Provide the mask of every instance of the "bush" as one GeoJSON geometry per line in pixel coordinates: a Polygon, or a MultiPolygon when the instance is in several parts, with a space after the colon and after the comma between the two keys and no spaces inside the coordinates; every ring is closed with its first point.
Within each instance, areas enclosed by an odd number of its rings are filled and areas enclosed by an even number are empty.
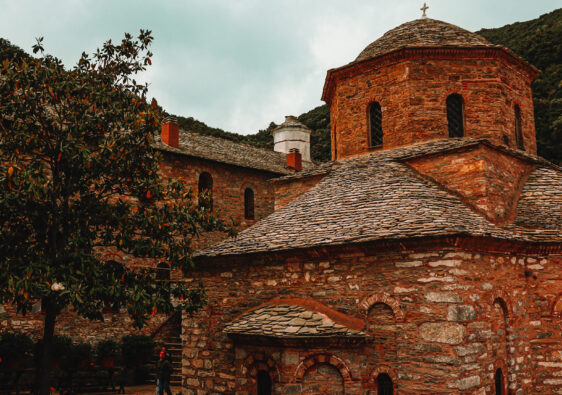
{"type": "Polygon", "coordinates": [[[32,340],[25,334],[21,334],[5,333],[0,339],[0,356],[1,360],[0,365],[0,369],[16,370],[25,367],[25,364],[31,361],[32,352],[34,344],[32,340]]]}
{"type": "Polygon", "coordinates": [[[104,364],[103,360],[111,359],[115,360],[119,354],[119,345],[115,342],[111,340],[106,340],[98,343],[95,350],[96,357],[99,364],[104,364]]]}
{"type": "Polygon", "coordinates": [[[92,358],[92,346],[88,343],[81,343],[72,346],[71,351],[67,359],[66,366],[68,370],[72,370],[81,369],[87,368],[92,358]]]}
{"type": "Polygon", "coordinates": [[[152,357],[154,356],[155,344],[151,337],[143,335],[129,335],[122,338],[122,354],[123,362],[126,367],[139,367],[151,361],[152,357]]]}

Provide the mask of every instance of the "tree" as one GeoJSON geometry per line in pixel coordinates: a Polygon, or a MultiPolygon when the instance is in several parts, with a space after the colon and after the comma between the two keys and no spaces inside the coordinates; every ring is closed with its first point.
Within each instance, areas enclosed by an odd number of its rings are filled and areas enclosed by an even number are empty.
{"type": "Polygon", "coordinates": [[[43,54],[42,37],[34,47],[34,53],[41,52],[38,58],[14,56],[3,59],[0,72],[0,303],[14,303],[24,315],[35,301],[41,300],[45,314],[42,361],[37,377],[37,387],[42,395],[49,392],[50,354],[56,318],[62,309],[70,305],[78,315],[92,319],[103,319],[102,310],[107,306],[126,309],[137,327],[143,326],[150,315],[157,311],[169,313],[178,307],[190,313],[204,304],[203,287],[168,281],[154,281],[154,271],[144,268],[136,269],[116,260],[104,260],[104,252],[115,251],[129,254],[142,262],[169,262],[172,269],[190,270],[191,239],[202,231],[229,229],[212,214],[198,209],[191,192],[178,180],[162,180],[159,174],[159,154],[152,146],[154,131],[159,124],[160,110],[155,100],[146,101],[147,87],[133,78],[151,64],[151,32],[141,30],[137,38],[127,34],[118,45],[108,41],[91,57],[84,52],[76,65],[67,71],[59,59],[43,54]]]}

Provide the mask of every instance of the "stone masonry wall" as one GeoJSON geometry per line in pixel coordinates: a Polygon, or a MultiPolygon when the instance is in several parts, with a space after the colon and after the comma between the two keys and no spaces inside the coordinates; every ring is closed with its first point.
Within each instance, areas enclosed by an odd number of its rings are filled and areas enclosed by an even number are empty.
{"type": "Polygon", "coordinates": [[[270,371],[275,393],[301,393],[306,388],[306,371],[322,368],[325,375],[319,381],[336,379],[326,364],[339,370],[346,394],[363,394],[365,389],[375,392],[375,379],[378,373],[387,373],[393,380],[396,394],[493,394],[495,369],[502,369],[507,386],[512,394],[561,393],[559,369],[562,365],[562,351],[560,347],[560,319],[551,317],[551,304],[562,291],[562,277],[554,270],[562,261],[560,256],[545,257],[471,252],[452,248],[420,252],[415,250],[368,253],[358,250],[342,251],[328,259],[299,256],[251,260],[247,257],[242,264],[234,262],[205,267],[196,275],[206,284],[209,305],[193,318],[183,317],[183,370],[185,394],[244,393],[255,390],[255,374],[259,369],[270,371]],[[366,319],[367,342],[352,345],[307,343],[283,345],[235,342],[223,333],[224,326],[249,309],[275,298],[311,298],[350,316],[366,319]],[[542,271],[535,279],[529,270],[542,271]]]}
{"type": "Polygon", "coordinates": [[[331,103],[332,141],[337,140],[337,147],[332,144],[332,158],[339,159],[371,151],[368,145],[368,105],[375,100],[382,106],[383,149],[406,145],[421,141],[448,137],[446,98],[453,93],[461,94],[464,101],[464,118],[465,136],[486,138],[497,144],[505,144],[506,138],[510,147],[515,147],[515,104],[520,105],[524,145],[527,152],[536,153],[536,145],[532,96],[530,81],[520,70],[495,58],[465,58],[452,56],[447,59],[420,55],[420,58],[413,58],[390,64],[375,66],[361,73],[338,80],[331,103]]]}

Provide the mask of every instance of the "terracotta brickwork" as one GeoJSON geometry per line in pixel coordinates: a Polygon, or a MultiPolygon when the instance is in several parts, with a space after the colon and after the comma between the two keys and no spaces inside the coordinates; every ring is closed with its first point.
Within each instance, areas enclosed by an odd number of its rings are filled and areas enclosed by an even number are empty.
{"type": "MultiPolygon", "coordinates": [[[[201,173],[206,172],[211,175],[213,182],[212,198],[213,202],[213,209],[219,213],[220,217],[230,224],[234,223],[239,231],[244,229],[273,212],[274,204],[274,193],[273,188],[267,181],[277,175],[272,173],[224,164],[207,160],[187,157],[171,153],[164,153],[164,160],[161,168],[162,176],[182,180],[197,193],[198,189],[198,181],[201,173]],[[244,218],[244,192],[246,188],[251,188],[254,193],[254,211],[255,215],[253,220],[244,218]]],[[[201,249],[213,244],[225,238],[225,233],[207,234],[196,242],[196,248],[201,249]]]]}
{"type": "Polygon", "coordinates": [[[485,146],[476,146],[459,152],[439,154],[410,160],[406,162],[423,175],[433,180],[462,197],[468,205],[484,215],[491,221],[499,223],[514,219],[515,214],[515,206],[522,188],[528,176],[536,166],[510,155],[500,153],[485,146]]]}
{"type": "Polygon", "coordinates": [[[429,52],[420,50],[398,59],[376,59],[358,64],[339,73],[335,72],[333,79],[333,95],[329,101],[332,130],[332,158],[339,159],[371,151],[368,140],[368,107],[371,102],[379,102],[382,108],[383,149],[406,145],[427,140],[448,138],[446,103],[447,96],[456,93],[462,96],[464,103],[464,136],[486,138],[496,144],[516,147],[515,132],[515,104],[521,107],[522,128],[525,151],[532,153],[536,152],[533,106],[529,75],[515,64],[509,64],[493,52],[484,52],[477,50],[429,52]]]}
{"type": "Polygon", "coordinates": [[[362,394],[365,389],[375,390],[376,372],[389,371],[398,394],[440,393],[453,394],[492,393],[494,384],[494,367],[503,366],[507,385],[514,394],[533,393],[549,393],[560,384],[553,367],[561,367],[562,356],[557,345],[560,340],[560,318],[552,315],[553,304],[562,290],[562,275],[554,268],[562,263],[562,256],[518,255],[514,253],[486,253],[441,246],[436,241],[422,245],[394,246],[388,250],[347,248],[328,252],[312,252],[306,256],[287,254],[281,256],[239,260],[217,259],[212,268],[199,272],[206,284],[210,305],[193,319],[184,316],[183,329],[184,352],[183,369],[186,394],[225,393],[247,393],[255,390],[256,380],[248,367],[248,358],[271,361],[260,366],[272,372],[275,393],[325,393],[311,391],[331,382],[338,393],[341,383],[346,394],[362,394]],[[284,295],[296,298],[311,298],[348,316],[365,320],[366,337],[364,341],[336,343],[308,340],[278,341],[256,338],[248,342],[230,339],[223,331],[225,325],[247,310],[284,295]],[[539,286],[540,279],[549,280],[549,286],[539,286]],[[322,362],[314,361],[315,355],[324,355],[322,362]],[[405,253],[395,252],[401,248],[407,248],[405,253]],[[542,388],[543,392],[533,392],[535,388],[542,388]],[[540,368],[534,373],[535,363],[540,368]]]}
{"type": "Polygon", "coordinates": [[[275,211],[285,206],[308,190],[319,182],[324,177],[321,175],[317,175],[315,176],[305,177],[292,180],[273,180],[273,186],[275,190],[275,211]]]}

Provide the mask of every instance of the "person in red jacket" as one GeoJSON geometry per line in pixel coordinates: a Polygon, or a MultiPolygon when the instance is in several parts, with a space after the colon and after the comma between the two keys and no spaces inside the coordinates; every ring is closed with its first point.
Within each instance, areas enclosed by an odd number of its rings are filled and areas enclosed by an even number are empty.
{"type": "Polygon", "coordinates": [[[157,364],[157,384],[156,395],[163,395],[165,390],[168,395],[172,395],[170,387],[170,379],[173,369],[169,356],[166,352],[164,346],[161,351],[159,356],[160,358],[157,364]]]}

